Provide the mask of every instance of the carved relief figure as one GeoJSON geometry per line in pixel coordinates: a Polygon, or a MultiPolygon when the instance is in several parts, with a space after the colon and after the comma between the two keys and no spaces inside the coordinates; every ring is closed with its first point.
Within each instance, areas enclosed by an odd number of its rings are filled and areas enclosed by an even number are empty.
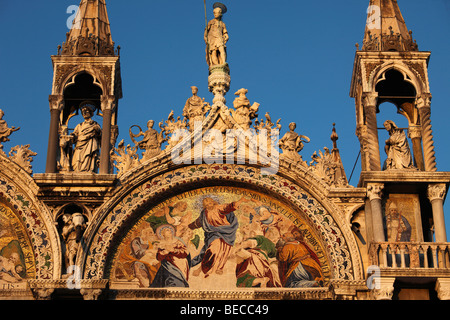
{"type": "Polygon", "coordinates": [[[204,115],[211,109],[210,105],[197,95],[198,93],[198,89],[195,85],[191,87],[192,93],[192,97],[188,98],[185,104],[183,111],[183,116],[188,120],[188,124],[191,131],[194,130],[194,123],[197,121],[202,122],[204,115]]]}
{"type": "Polygon", "coordinates": [[[282,156],[290,160],[303,163],[303,159],[299,153],[304,147],[304,142],[309,143],[310,141],[309,137],[302,135],[297,134],[295,131],[296,127],[296,123],[292,122],[289,126],[290,131],[285,134],[279,141],[279,145],[283,152],[282,156]]]}
{"type": "Polygon", "coordinates": [[[99,124],[92,119],[94,113],[94,109],[90,104],[86,104],[81,107],[81,111],[84,121],[76,126],[72,134],[72,141],[75,145],[72,163],[73,170],[76,172],[96,172],[98,167],[101,132],[101,128],[99,124]]]}
{"type": "Polygon", "coordinates": [[[226,44],[229,38],[225,23],[222,21],[222,17],[227,11],[226,6],[220,3],[215,3],[213,6],[214,19],[210,20],[206,28],[204,35],[204,39],[207,46],[206,49],[206,54],[207,62],[209,66],[225,64],[227,59],[226,52],[226,44]]]}
{"type": "Polygon", "coordinates": [[[413,163],[411,153],[406,135],[403,130],[398,128],[394,122],[390,120],[388,120],[383,123],[385,128],[389,133],[390,138],[386,140],[385,151],[387,155],[387,158],[384,165],[384,170],[409,169],[413,168],[413,163]]]}

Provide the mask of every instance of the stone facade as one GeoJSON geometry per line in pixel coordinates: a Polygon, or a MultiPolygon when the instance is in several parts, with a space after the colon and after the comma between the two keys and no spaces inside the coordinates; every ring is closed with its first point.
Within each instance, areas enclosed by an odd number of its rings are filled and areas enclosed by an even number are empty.
{"type": "MultiPolygon", "coordinates": [[[[80,28],[71,30],[56,56],[52,56],[54,79],[49,101],[51,118],[46,173],[32,173],[32,153],[28,145],[15,147],[7,154],[0,145],[0,299],[49,299],[69,297],[90,300],[102,299],[321,300],[381,300],[432,297],[449,300],[450,276],[449,244],[446,239],[443,204],[450,179],[450,172],[437,172],[430,115],[431,101],[427,71],[429,53],[420,51],[407,30],[396,1],[370,1],[371,6],[378,6],[389,30],[366,29],[363,49],[356,52],[351,91],[356,104],[357,134],[361,144],[362,172],[357,186],[349,185],[337,146],[338,134],[333,125],[330,146],[317,151],[307,160],[301,149],[312,139],[299,133],[295,121],[288,124],[289,131],[279,139],[282,120],[273,122],[268,111],[257,102],[249,102],[246,88],[238,89],[231,107],[226,100],[231,80],[225,47],[229,39],[223,19],[227,11],[225,5],[216,3],[204,37],[208,51],[208,89],[214,96],[211,103],[197,96],[198,89],[193,86],[182,115],[178,116],[172,111],[155,129],[153,120],[148,121],[146,131],[134,125],[128,130],[134,145],[117,144],[117,104],[122,97],[119,50],[112,40],[104,1],[81,0],[80,28]],[[391,136],[385,143],[389,164],[382,166],[376,121],[378,105],[387,99],[387,93],[409,122],[408,136],[390,122],[385,126],[391,136]],[[75,133],[68,133],[68,120],[79,113],[85,116],[84,125],[75,133]],[[394,88],[413,86],[415,97],[396,94],[394,88]],[[394,81],[399,73],[407,83],[389,87],[378,83],[394,81]],[[75,155],[90,163],[87,170],[73,164],[75,155]],[[93,111],[103,116],[102,127],[90,121],[93,111]],[[89,34],[89,26],[95,26],[96,34],[89,34]],[[386,13],[393,11],[399,15],[394,19],[386,13]],[[265,119],[258,119],[258,112],[265,112],[265,119]],[[407,143],[411,139],[412,151],[407,143]]],[[[7,141],[18,129],[1,120],[0,143],[7,141]]]]}

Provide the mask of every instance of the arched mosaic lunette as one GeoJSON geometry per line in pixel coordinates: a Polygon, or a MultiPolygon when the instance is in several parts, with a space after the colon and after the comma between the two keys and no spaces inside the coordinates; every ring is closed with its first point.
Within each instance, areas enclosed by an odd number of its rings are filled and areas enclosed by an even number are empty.
{"type": "Polygon", "coordinates": [[[54,266],[60,266],[61,256],[61,252],[59,238],[55,226],[51,223],[52,219],[48,209],[35,196],[37,187],[29,175],[15,164],[6,160],[0,162],[0,198],[2,202],[10,208],[21,222],[31,243],[34,254],[35,270],[35,275],[36,279],[56,279],[60,277],[60,270],[54,266]],[[25,190],[23,186],[27,186],[29,189],[25,190]],[[22,187],[19,187],[18,180],[22,187]]]}
{"type": "Polygon", "coordinates": [[[303,211],[304,215],[311,221],[326,245],[333,274],[333,278],[346,279],[354,279],[354,274],[352,258],[346,239],[332,215],[313,197],[299,186],[278,175],[262,176],[257,168],[241,165],[224,165],[220,164],[208,165],[203,164],[176,169],[157,176],[135,188],[107,213],[97,226],[92,227],[90,241],[85,247],[84,256],[80,256],[78,261],[84,261],[84,279],[98,279],[103,278],[106,265],[106,260],[114,237],[123,224],[150,199],[176,186],[180,187],[195,182],[222,179],[238,180],[242,183],[259,186],[263,189],[270,190],[303,211]]]}

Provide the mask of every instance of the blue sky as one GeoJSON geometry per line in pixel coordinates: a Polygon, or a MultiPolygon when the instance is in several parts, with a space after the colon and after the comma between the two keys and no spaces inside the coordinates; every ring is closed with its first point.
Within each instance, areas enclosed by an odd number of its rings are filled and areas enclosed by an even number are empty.
{"type": "MultiPolygon", "coordinates": [[[[339,137],[338,144],[346,171],[350,175],[359,151],[359,143],[355,133],[355,113],[354,102],[349,93],[356,43],[362,43],[369,0],[321,1],[279,0],[223,0],[229,10],[224,17],[230,36],[228,47],[228,60],[231,71],[231,88],[226,97],[230,107],[237,89],[247,88],[249,101],[260,103],[260,117],[269,111],[273,120],[282,119],[282,135],[288,128],[288,124],[293,121],[297,123],[297,132],[312,138],[302,152],[303,158],[309,161],[314,151],[332,146],[330,139],[332,125],[335,121],[339,137]]],[[[185,101],[191,95],[190,86],[197,85],[200,96],[211,102],[213,97],[207,87],[208,69],[205,60],[203,33],[205,25],[203,0],[132,0],[128,1],[106,0],[113,39],[121,48],[121,63],[124,98],[119,102],[119,138],[129,143],[128,128],[133,125],[144,127],[150,118],[158,122],[166,119],[171,110],[181,116],[185,101]]],[[[5,119],[9,125],[21,127],[5,145],[5,151],[18,144],[30,144],[30,149],[38,153],[33,162],[34,173],[44,172],[50,119],[48,99],[51,89],[53,72],[50,56],[56,54],[58,45],[62,43],[68,30],[66,24],[71,15],[66,9],[71,5],[78,5],[79,0],[10,1],[0,0],[0,108],[5,111],[5,119]]],[[[450,0],[399,0],[400,9],[419,46],[419,50],[432,52],[429,68],[432,95],[432,122],[435,141],[438,171],[450,171],[450,143],[448,139],[450,72],[449,52],[450,0]]],[[[388,118],[402,123],[393,106],[383,105],[380,123],[388,118]]],[[[360,167],[358,163],[350,184],[357,185],[360,167]]],[[[212,18],[212,1],[208,1],[208,19],[212,18]]]]}

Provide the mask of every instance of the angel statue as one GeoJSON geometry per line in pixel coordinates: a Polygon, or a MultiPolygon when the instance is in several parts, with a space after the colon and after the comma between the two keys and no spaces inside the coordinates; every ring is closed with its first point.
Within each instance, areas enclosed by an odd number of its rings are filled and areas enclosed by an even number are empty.
{"type": "Polygon", "coordinates": [[[282,156],[287,159],[297,162],[304,163],[303,159],[299,153],[304,147],[304,142],[308,143],[310,142],[310,138],[306,136],[297,134],[295,131],[296,127],[296,123],[292,122],[289,126],[290,131],[285,134],[279,141],[279,145],[283,152],[282,156]]]}
{"type": "Polygon", "coordinates": [[[142,163],[160,154],[161,152],[161,145],[168,139],[164,137],[164,132],[159,132],[153,128],[154,124],[154,120],[149,120],[147,123],[147,129],[144,133],[139,126],[135,125],[131,127],[129,131],[131,140],[135,143],[136,146],[144,151],[142,154],[142,163]],[[139,134],[132,134],[132,128],[136,126],[139,130],[139,134]],[[141,136],[144,138],[139,142],[134,139],[141,136]]]}

